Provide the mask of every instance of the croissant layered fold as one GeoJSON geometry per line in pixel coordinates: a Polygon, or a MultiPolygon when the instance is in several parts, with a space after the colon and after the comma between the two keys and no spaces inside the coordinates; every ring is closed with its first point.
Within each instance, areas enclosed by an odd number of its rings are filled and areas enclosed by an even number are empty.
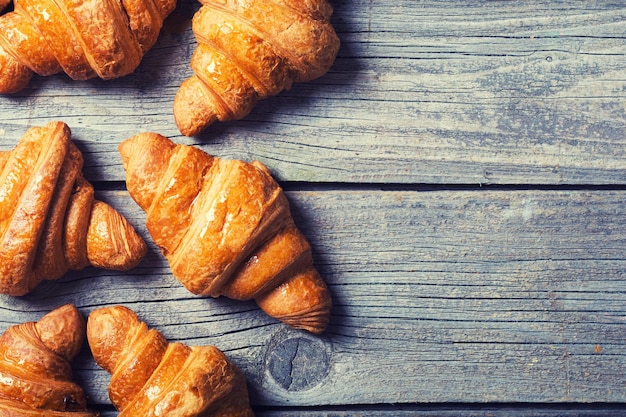
{"type": "Polygon", "coordinates": [[[81,269],[91,265],[105,269],[126,270],[135,267],[147,253],[147,245],[123,216],[109,205],[94,198],[94,189],[81,173],[83,163],[82,154],[70,140],[71,131],[64,122],[52,122],[45,126],[29,128],[16,147],[9,152],[0,152],[0,293],[19,296],[28,293],[42,281],[60,278],[69,270],[81,269]]]}
{"type": "Polygon", "coordinates": [[[131,310],[122,306],[95,309],[89,316],[87,324],[87,337],[95,362],[112,375],[109,387],[110,400],[120,412],[119,417],[154,416],[167,415],[193,417],[252,417],[245,378],[220,350],[213,346],[188,346],[181,343],[170,343],[156,329],[151,329],[131,310]]]}
{"type": "Polygon", "coordinates": [[[45,315],[37,322],[29,322],[9,327],[0,338],[0,416],[21,417],[94,417],[98,415],[87,410],[85,395],[81,387],[72,380],[71,361],[81,348],[85,338],[85,321],[74,305],[68,304],[56,309],[45,315]]]}
{"type": "Polygon", "coordinates": [[[217,297],[222,295],[239,300],[254,299],[266,313],[294,327],[318,333],[325,329],[329,321],[331,300],[328,288],[313,265],[310,245],[294,223],[286,197],[266,167],[259,162],[248,163],[241,161],[220,159],[194,147],[176,144],[157,133],[141,133],[120,143],[119,149],[126,172],[126,183],[130,195],[146,213],[147,228],[153,239],[169,262],[173,274],[187,289],[196,294],[217,297]]]}
{"type": "Polygon", "coordinates": [[[182,83],[174,100],[174,114],[178,128],[185,135],[190,136],[199,133],[216,120],[223,121],[241,119],[249,113],[258,101],[278,94],[296,82],[306,82],[322,76],[331,68],[341,43],[329,21],[333,11],[327,0],[201,0],[202,6],[193,16],[192,26],[198,45],[191,60],[191,65],[194,75],[182,83]]]}
{"type": "Polygon", "coordinates": [[[71,79],[80,80],[98,77],[106,80],[123,76],[134,71],[147,51],[155,44],[164,20],[175,8],[177,0],[14,0],[14,10],[0,16],[0,94],[19,92],[27,85],[34,73],[45,76],[64,71],[71,79]]]}

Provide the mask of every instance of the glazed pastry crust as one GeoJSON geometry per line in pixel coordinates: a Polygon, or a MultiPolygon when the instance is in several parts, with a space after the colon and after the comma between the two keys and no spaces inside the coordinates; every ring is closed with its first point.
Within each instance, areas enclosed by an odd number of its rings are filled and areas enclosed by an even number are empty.
{"type": "Polygon", "coordinates": [[[29,292],[44,280],[58,279],[71,269],[81,269],[91,265],[102,268],[118,270],[127,270],[138,265],[147,252],[147,245],[122,215],[106,203],[94,199],[93,188],[82,176],[83,156],[70,139],[71,133],[68,126],[61,122],[52,122],[45,126],[29,128],[13,150],[0,154],[0,293],[12,295],[23,295],[29,292]]]}
{"type": "Polygon", "coordinates": [[[87,411],[85,396],[82,388],[72,381],[72,371],[70,362],[79,351],[85,339],[85,321],[74,305],[69,304],[60,307],[44,316],[37,322],[29,322],[10,327],[0,338],[0,416],[25,416],[93,417],[99,414],[87,411]]]}
{"type": "Polygon", "coordinates": [[[310,81],[324,75],[331,67],[338,52],[340,41],[329,21],[333,9],[326,0],[202,0],[203,5],[193,18],[192,25],[198,44],[190,63],[195,75],[182,83],[174,101],[174,114],[179,130],[186,136],[198,134],[213,122],[240,119],[247,115],[258,101],[277,94],[291,87],[292,83],[310,81]]]}
{"type": "Polygon", "coordinates": [[[156,133],[141,133],[121,143],[119,148],[126,173],[127,188],[131,196],[146,213],[146,224],[151,236],[169,262],[173,274],[187,289],[196,294],[217,297],[222,295],[239,300],[255,299],[265,312],[295,327],[318,333],[325,329],[329,320],[331,300],[328,288],[313,265],[310,245],[294,223],[287,200],[281,188],[264,165],[258,162],[248,163],[241,161],[220,159],[191,146],[179,145],[156,133]]]}
{"type": "Polygon", "coordinates": [[[151,329],[131,310],[121,305],[93,310],[89,317],[87,325],[87,337],[95,361],[112,375],[109,387],[109,398],[120,412],[119,417],[172,415],[193,417],[210,416],[252,417],[253,413],[249,406],[245,377],[215,346],[188,346],[178,342],[170,343],[156,329],[151,329]]]}
{"type": "Polygon", "coordinates": [[[77,0],[17,0],[13,11],[0,16],[0,93],[14,93],[24,88],[34,73],[44,76],[63,71],[75,81],[98,77],[106,80],[123,76],[134,71],[147,51],[155,44],[165,18],[175,9],[176,0],[77,0]]]}

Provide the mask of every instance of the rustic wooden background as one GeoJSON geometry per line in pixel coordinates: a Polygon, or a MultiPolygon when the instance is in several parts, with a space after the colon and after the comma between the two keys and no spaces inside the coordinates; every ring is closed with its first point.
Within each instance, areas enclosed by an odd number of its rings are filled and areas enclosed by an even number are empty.
{"type": "MultiPolygon", "coordinates": [[[[152,243],[146,261],[130,273],[115,273],[89,268],[43,285],[23,298],[0,297],[0,328],[39,317],[58,305],[73,301],[85,315],[100,305],[125,304],[172,340],[217,346],[246,372],[253,406],[259,416],[410,416],[617,416],[626,414],[626,6],[623,2],[537,1],[399,1],[334,0],[333,21],[343,45],[329,74],[260,103],[245,120],[215,125],[198,137],[182,138],[175,126],[170,106],[180,82],[191,74],[187,63],[196,45],[188,23],[199,3],[183,0],[165,27],[158,43],[134,74],[118,80],[75,82],[62,75],[34,79],[26,91],[0,99],[0,150],[11,149],[28,127],[59,119],[68,123],[86,160],[85,175],[96,186],[98,196],[123,212],[151,243],[143,225],[145,217],[126,192],[117,144],[140,131],[157,131],[181,143],[192,144],[221,157],[264,161],[287,191],[296,220],[313,245],[316,265],[330,286],[335,301],[330,326],[320,338],[290,329],[261,313],[254,304],[194,297],[171,277],[167,265],[152,243]]],[[[93,408],[114,417],[105,391],[109,376],[95,365],[86,346],[75,363],[77,379],[85,386],[93,408]]]]}

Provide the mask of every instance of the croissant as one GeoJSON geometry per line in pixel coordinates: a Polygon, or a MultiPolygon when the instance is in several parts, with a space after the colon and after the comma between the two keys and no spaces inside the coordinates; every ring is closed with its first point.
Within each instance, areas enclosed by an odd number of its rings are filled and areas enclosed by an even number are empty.
{"type": "Polygon", "coordinates": [[[282,91],[290,88],[293,82],[306,82],[322,76],[330,69],[336,57],[341,42],[329,21],[333,11],[332,6],[325,0],[199,0],[204,5],[193,15],[192,28],[198,44],[190,62],[194,75],[181,84],[174,101],[174,117],[180,132],[187,136],[198,134],[216,120],[224,121],[241,119],[250,112],[258,100],[277,95],[282,91]]]}
{"type": "Polygon", "coordinates": [[[126,183],[130,195],[147,214],[146,221],[148,231],[169,262],[173,275],[192,293],[217,297],[222,295],[239,300],[254,299],[267,314],[295,327],[318,333],[326,328],[330,317],[331,300],[328,288],[313,265],[310,245],[294,223],[286,197],[265,166],[258,162],[248,163],[241,161],[220,159],[191,146],[179,145],[156,133],[141,133],[120,143],[119,149],[126,172],[126,183]]]}
{"type": "Polygon", "coordinates": [[[70,140],[70,129],[64,122],[52,122],[43,127],[33,127],[28,129],[16,147],[11,151],[0,153],[0,293],[12,295],[25,295],[42,281],[57,279],[71,269],[81,269],[91,265],[105,269],[126,270],[137,265],[147,252],[147,245],[122,215],[107,204],[94,198],[94,189],[82,176],[82,154],[70,140]]]}
{"type": "Polygon", "coordinates": [[[108,390],[111,402],[120,412],[119,417],[154,416],[170,415],[192,417],[200,416],[249,417],[253,416],[249,403],[245,377],[227,358],[220,350],[213,346],[188,346],[178,342],[169,343],[161,333],[139,320],[135,312],[122,305],[95,309],[89,316],[87,323],[87,336],[89,345],[96,363],[112,375],[108,390]]]}
{"type": "Polygon", "coordinates": [[[100,415],[87,410],[85,395],[81,387],[72,381],[72,371],[70,362],[79,351],[85,339],[85,321],[74,305],[68,304],[56,309],[43,316],[38,322],[28,322],[9,327],[0,338],[0,416],[15,417],[93,417],[100,415]]]}
{"type": "Polygon", "coordinates": [[[155,44],[164,20],[176,7],[176,0],[116,0],[98,1],[76,0],[15,0],[13,11],[0,16],[0,94],[16,93],[26,87],[35,72],[43,77],[63,71],[72,79],[81,80],[98,77],[106,80],[123,76],[134,71],[147,51],[155,44]]]}

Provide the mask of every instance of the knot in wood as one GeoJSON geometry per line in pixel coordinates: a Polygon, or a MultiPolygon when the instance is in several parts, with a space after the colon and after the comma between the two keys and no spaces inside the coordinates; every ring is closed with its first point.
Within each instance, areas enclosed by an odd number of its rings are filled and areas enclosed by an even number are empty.
{"type": "Polygon", "coordinates": [[[266,357],[266,369],[270,376],[279,386],[288,391],[302,391],[312,388],[323,380],[328,373],[330,362],[329,350],[325,342],[316,336],[304,334],[293,335],[271,344],[266,357]]]}

